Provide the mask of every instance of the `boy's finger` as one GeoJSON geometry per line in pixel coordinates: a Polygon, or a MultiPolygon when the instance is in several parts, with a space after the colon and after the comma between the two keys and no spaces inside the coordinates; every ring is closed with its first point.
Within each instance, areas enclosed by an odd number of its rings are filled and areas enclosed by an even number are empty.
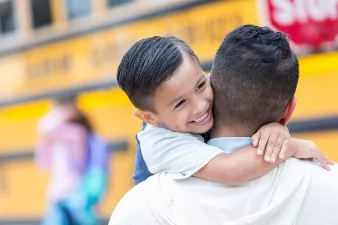
{"type": "Polygon", "coordinates": [[[331,170],[331,169],[328,164],[327,164],[325,160],[320,159],[320,160],[317,161],[322,165],[323,168],[329,171],[331,170]]]}
{"type": "Polygon", "coordinates": [[[271,163],[274,163],[275,162],[277,157],[281,151],[283,144],[283,143],[285,139],[284,137],[279,137],[275,145],[271,155],[271,163]]]}
{"type": "Polygon", "coordinates": [[[284,159],[286,154],[286,152],[288,148],[289,144],[289,140],[287,139],[286,138],[283,142],[281,152],[280,150],[279,157],[280,159],[284,159]]]}
{"type": "Polygon", "coordinates": [[[269,137],[265,151],[265,156],[264,158],[266,162],[271,162],[272,153],[278,138],[278,135],[276,134],[271,134],[269,137]]]}
{"type": "Polygon", "coordinates": [[[326,162],[330,165],[335,165],[335,162],[327,158],[326,157],[326,162]]]}
{"type": "Polygon", "coordinates": [[[266,147],[266,145],[268,141],[270,134],[271,133],[263,133],[260,138],[259,140],[258,147],[258,152],[256,152],[260,155],[263,155],[264,151],[266,147]]]}
{"type": "Polygon", "coordinates": [[[254,147],[257,147],[258,146],[258,142],[260,137],[260,130],[256,132],[252,137],[252,143],[254,147]]]}
{"type": "Polygon", "coordinates": [[[321,164],[323,168],[329,171],[332,169],[328,166],[328,165],[324,156],[320,153],[321,154],[317,154],[317,158],[316,156],[317,161],[321,164]]]}

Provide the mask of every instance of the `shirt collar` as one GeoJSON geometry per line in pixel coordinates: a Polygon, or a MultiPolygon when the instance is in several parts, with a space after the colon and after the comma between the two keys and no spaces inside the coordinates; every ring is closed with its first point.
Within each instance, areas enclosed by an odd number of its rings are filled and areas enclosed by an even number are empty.
{"type": "Polygon", "coordinates": [[[223,137],[219,138],[215,138],[211,139],[206,143],[209,145],[214,146],[219,148],[225,152],[229,153],[234,151],[235,150],[242,148],[246,146],[252,145],[252,141],[250,137],[223,137]]]}

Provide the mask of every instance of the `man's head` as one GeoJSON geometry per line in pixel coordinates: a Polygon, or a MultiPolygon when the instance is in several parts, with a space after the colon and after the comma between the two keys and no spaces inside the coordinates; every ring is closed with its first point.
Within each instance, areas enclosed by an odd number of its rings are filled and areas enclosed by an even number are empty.
{"type": "Polygon", "coordinates": [[[254,133],[260,126],[270,122],[279,122],[286,124],[292,113],[296,103],[294,96],[299,78],[299,67],[297,58],[290,48],[286,35],[280,32],[274,31],[266,27],[260,27],[252,25],[244,25],[229,33],[224,40],[217,52],[213,64],[211,74],[211,82],[215,96],[213,109],[215,118],[218,125],[234,127],[245,127],[254,133]]]}
{"type": "Polygon", "coordinates": [[[119,66],[117,74],[117,79],[120,86],[137,109],[135,115],[144,121],[153,125],[166,127],[174,131],[199,133],[208,131],[213,124],[213,118],[211,110],[212,106],[213,96],[210,83],[208,78],[201,68],[199,62],[198,58],[188,45],[184,42],[174,37],[159,37],[155,36],[141,40],[133,45],[124,56],[119,66]]]}

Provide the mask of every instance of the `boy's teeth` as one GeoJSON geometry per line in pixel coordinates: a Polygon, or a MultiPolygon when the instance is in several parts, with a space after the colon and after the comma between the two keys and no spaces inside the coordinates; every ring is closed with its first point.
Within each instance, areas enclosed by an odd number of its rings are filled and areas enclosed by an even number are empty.
{"type": "Polygon", "coordinates": [[[208,115],[208,113],[205,113],[204,115],[199,118],[193,121],[196,122],[200,122],[204,120],[208,115]]]}

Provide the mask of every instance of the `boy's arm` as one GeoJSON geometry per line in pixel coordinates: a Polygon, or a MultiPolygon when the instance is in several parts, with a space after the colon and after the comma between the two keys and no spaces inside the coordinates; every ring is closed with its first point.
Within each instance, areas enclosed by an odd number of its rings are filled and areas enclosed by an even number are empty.
{"type": "Polygon", "coordinates": [[[266,162],[262,156],[256,153],[256,149],[252,146],[248,146],[246,147],[228,154],[221,154],[215,157],[207,164],[197,172],[193,176],[206,180],[208,180],[229,185],[237,185],[264,175],[284,161],[292,156],[292,153],[288,151],[288,152],[284,159],[278,158],[274,163],[270,163],[266,162]]]}
{"type": "Polygon", "coordinates": [[[252,146],[246,147],[235,151],[231,153],[226,153],[218,148],[205,144],[202,137],[186,133],[173,132],[163,128],[154,127],[150,126],[138,134],[138,140],[139,140],[145,162],[150,172],[154,174],[164,172],[169,173],[173,179],[184,179],[193,176],[203,179],[230,185],[238,184],[263,175],[276,166],[283,161],[279,160],[275,163],[266,163],[262,156],[257,155],[256,149],[252,146]]]}
{"type": "MultiPolygon", "coordinates": [[[[265,174],[273,168],[280,164],[283,160],[279,159],[273,163],[269,163],[265,162],[263,157],[257,154],[257,149],[251,146],[240,149],[228,154],[217,148],[204,143],[202,138],[191,134],[173,132],[166,129],[148,126],[150,127],[140,132],[138,136],[145,162],[150,172],[154,174],[163,172],[167,172],[174,179],[183,179],[194,176],[207,180],[232,185],[238,184],[261,176],[265,174]]],[[[298,148],[298,143],[294,141],[284,141],[283,148],[287,150],[284,157],[284,160],[294,155],[298,148]]]]}
{"type": "Polygon", "coordinates": [[[290,138],[284,141],[283,148],[287,150],[283,158],[278,157],[273,163],[266,162],[263,157],[257,154],[254,147],[250,146],[244,148],[228,154],[221,154],[215,157],[204,167],[193,175],[202,179],[209,180],[230,185],[237,185],[262,176],[266,174],[275,167],[287,159],[291,157],[302,159],[313,159],[319,162],[325,170],[330,170],[329,166],[334,164],[331,160],[327,159],[323,154],[316,146],[313,142],[304,140],[290,138]]]}

